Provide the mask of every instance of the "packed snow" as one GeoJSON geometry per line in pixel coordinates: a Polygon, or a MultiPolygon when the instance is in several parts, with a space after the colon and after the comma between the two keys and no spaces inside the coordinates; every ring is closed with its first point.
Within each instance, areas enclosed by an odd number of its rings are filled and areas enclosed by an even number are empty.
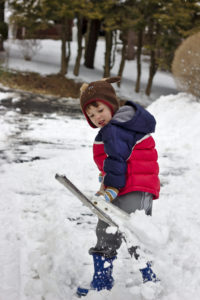
{"type": "MultiPolygon", "coordinates": [[[[66,189],[55,180],[55,173],[65,174],[87,196],[92,197],[98,189],[98,172],[92,158],[92,142],[98,130],[90,128],[82,116],[66,116],[58,114],[45,114],[41,117],[31,114],[21,114],[19,110],[6,110],[2,103],[8,94],[1,92],[0,97],[0,217],[1,226],[0,235],[0,300],[66,300],[77,299],[75,293],[79,282],[90,283],[93,273],[92,257],[88,253],[88,249],[96,243],[95,230],[97,218],[66,189]]],[[[198,197],[198,191],[200,179],[200,147],[199,136],[200,104],[193,96],[183,93],[162,95],[147,108],[155,117],[157,121],[156,131],[154,135],[159,155],[161,190],[160,199],[153,202],[153,217],[148,217],[141,210],[131,215],[130,224],[137,238],[143,242],[145,259],[153,261],[153,269],[159,278],[160,282],[143,284],[139,270],[141,263],[130,257],[125,243],[120,248],[117,259],[114,263],[114,272],[115,285],[111,291],[104,290],[99,292],[91,291],[84,299],[111,300],[156,300],[198,300],[200,296],[199,254],[200,244],[200,204],[198,197]]],[[[131,242],[135,237],[129,236],[131,242]]],[[[18,61],[13,58],[13,63],[18,61]]],[[[17,99],[13,93],[13,99],[17,99]]]]}

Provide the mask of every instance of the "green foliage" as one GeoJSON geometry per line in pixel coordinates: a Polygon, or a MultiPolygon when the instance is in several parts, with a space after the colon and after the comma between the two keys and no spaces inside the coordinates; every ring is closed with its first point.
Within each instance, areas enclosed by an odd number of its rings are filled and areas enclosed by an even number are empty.
{"type": "Polygon", "coordinates": [[[120,15],[121,1],[117,0],[88,0],[86,5],[86,9],[81,11],[80,11],[82,15],[88,19],[97,19],[101,21],[102,21],[104,31],[105,30],[110,31],[114,30],[119,29],[120,22],[120,15]]]}
{"type": "Polygon", "coordinates": [[[102,21],[103,29],[108,31],[112,31],[117,29],[122,31],[132,29],[136,32],[141,30],[145,31],[146,36],[148,36],[147,30],[150,28],[153,34],[149,39],[145,39],[145,45],[148,49],[152,48],[159,49],[167,53],[167,58],[169,52],[177,47],[183,37],[184,38],[195,32],[196,28],[199,28],[200,24],[199,16],[200,8],[198,1],[194,0],[139,0],[129,0],[125,1],[115,0],[53,0],[9,0],[10,5],[14,10],[13,22],[26,27],[29,33],[42,26],[48,26],[52,22],[60,22],[63,18],[67,18],[71,19],[76,18],[77,14],[90,19],[98,19],[102,21]]]}
{"type": "Polygon", "coordinates": [[[73,19],[77,13],[87,11],[87,0],[58,0],[60,1],[54,0],[22,0],[24,1],[18,0],[9,0],[9,4],[13,10],[13,14],[11,20],[15,24],[21,27],[25,27],[27,31],[30,36],[39,29],[43,29],[48,27],[56,23],[61,23],[64,18],[73,19]]]}
{"type": "Polygon", "coordinates": [[[143,22],[139,22],[144,25],[147,32],[145,41],[145,45],[147,49],[156,51],[156,59],[159,66],[166,69],[170,70],[174,52],[177,47],[181,42],[183,38],[191,34],[191,32],[198,31],[199,29],[199,19],[200,7],[198,1],[190,0],[192,1],[182,0],[159,0],[161,1],[150,0],[150,1],[138,2],[144,6],[143,11],[141,10],[140,17],[144,16],[143,22]]]}
{"type": "Polygon", "coordinates": [[[10,19],[12,23],[20,27],[25,27],[26,29],[26,36],[27,38],[32,37],[33,33],[39,29],[43,28],[43,23],[41,19],[41,16],[42,8],[40,4],[40,1],[28,0],[22,0],[24,1],[16,0],[9,0],[9,4],[13,11],[13,13],[10,19]]]}
{"type": "Polygon", "coordinates": [[[196,32],[200,30],[200,6],[198,0],[130,0],[123,1],[117,0],[38,0],[8,0],[14,12],[12,19],[15,24],[26,27],[27,31],[30,36],[38,29],[44,28],[52,24],[59,23],[65,24],[66,19],[72,19],[78,16],[84,17],[89,20],[96,19],[100,20],[104,30],[108,32],[118,30],[123,32],[127,32],[131,29],[135,32],[136,36],[141,32],[143,35],[143,49],[146,49],[147,54],[154,52],[155,56],[155,61],[158,67],[164,69],[171,70],[171,65],[176,48],[180,45],[181,41],[196,32]]]}
{"type": "Polygon", "coordinates": [[[199,18],[197,17],[200,12],[200,7],[197,3],[197,1],[190,1],[174,0],[172,1],[168,1],[159,12],[155,14],[155,18],[160,29],[160,33],[157,39],[157,46],[162,52],[162,59],[160,63],[161,66],[170,70],[171,64],[173,58],[173,54],[178,45],[181,43],[182,39],[190,35],[194,31],[199,30],[199,18]]]}

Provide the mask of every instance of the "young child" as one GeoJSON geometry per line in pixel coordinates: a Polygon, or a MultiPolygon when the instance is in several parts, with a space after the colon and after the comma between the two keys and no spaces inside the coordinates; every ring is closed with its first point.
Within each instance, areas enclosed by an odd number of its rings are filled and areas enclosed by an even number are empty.
{"type": "MultiPolygon", "coordinates": [[[[99,193],[104,195],[105,199],[128,213],[143,209],[147,215],[152,215],[152,200],[159,197],[160,184],[158,176],[159,168],[157,161],[157,153],[154,140],[150,134],[154,132],[156,123],[154,117],[147,111],[139,105],[127,100],[124,106],[119,107],[119,103],[114,89],[111,84],[120,80],[120,77],[113,77],[83,85],[81,89],[80,104],[83,112],[90,126],[94,128],[100,128],[93,145],[93,152],[94,160],[100,172],[101,187],[99,193]]],[[[99,291],[103,289],[110,290],[114,284],[114,280],[112,276],[113,262],[116,258],[117,252],[122,242],[122,238],[119,232],[113,234],[105,232],[108,226],[105,222],[99,220],[96,228],[97,244],[88,251],[93,256],[94,264],[94,275],[89,288],[99,291]]],[[[142,274],[144,282],[149,281],[156,281],[156,277],[151,268],[151,264],[148,262],[146,268],[140,270],[142,274]]],[[[88,289],[80,287],[77,290],[78,295],[82,296],[88,294],[88,289]]],[[[131,254],[138,258],[136,251],[137,246],[130,248],[131,254]]]]}

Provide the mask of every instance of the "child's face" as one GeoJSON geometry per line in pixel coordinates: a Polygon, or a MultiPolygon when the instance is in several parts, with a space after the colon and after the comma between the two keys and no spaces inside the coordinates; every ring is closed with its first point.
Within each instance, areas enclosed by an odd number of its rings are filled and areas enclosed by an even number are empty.
{"type": "Polygon", "coordinates": [[[87,109],[86,110],[87,115],[90,119],[91,121],[96,127],[101,128],[108,124],[112,118],[112,114],[110,108],[105,104],[97,101],[98,106],[96,107],[92,106],[92,105],[87,109]]]}

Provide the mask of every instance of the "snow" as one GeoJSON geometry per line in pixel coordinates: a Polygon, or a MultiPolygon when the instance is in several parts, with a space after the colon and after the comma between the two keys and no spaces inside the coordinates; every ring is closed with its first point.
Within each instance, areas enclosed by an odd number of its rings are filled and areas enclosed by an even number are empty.
{"type": "MultiPolygon", "coordinates": [[[[98,189],[98,172],[92,158],[92,143],[97,131],[89,127],[83,117],[65,116],[57,114],[44,114],[40,118],[32,114],[22,114],[18,111],[5,109],[1,104],[8,94],[1,92],[0,97],[0,219],[0,279],[0,300],[53,300],[76,299],[75,292],[80,280],[89,284],[93,273],[92,259],[87,250],[96,243],[95,228],[97,218],[68,191],[55,180],[55,173],[66,174],[87,196],[92,197],[98,189]]],[[[157,123],[155,138],[159,155],[161,190],[160,199],[153,202],[153,217],[148,217],[141,210],[132,215],[130,224],[134,231],[146,247],[145,257],[153,261],[153,269],[161,281],[143,284],[139,270],[141,263],[129,257],[125,242],[121,247],[114,265],[113,275],[115,279],[115,285],[111,291],[91,291],[84,299],[114,300],[131,299],[142,300],[190,300],[198,300],[200,296],[199,254],[200,244],[200,202],[198,201],[200,176],[199,136],[200,104],[193,96],[183,93],[169,94],[162,94],[154,101],[148,106],[148,110],[155,116],[157,123]]],[[[54,46],[46,59],[46,65],[42,64],[44,46],[32,62],[25,62],[19,57],[19,53],[11,51],[8,64],[14,68],[37,70],[43,74],[57,70],[59,58],[54,46]]],[[[165,91],[170,88],[175,90],[170,75],[158,73],[157,84],[165,91]]],[[[86,72],[85,80],[99,78],[99,70],[86,72]]],[[[131,83],[126,76],[125,80],[130,90],[122,88],[121,93],[125,92],[131,99],[131,83]]],[[[132,74],[132,67],[127,67],[126,74],[132,74]]],[[[13,101],[19,101],[13,92],[13,101]]],[[[138,97],[144,100],[143,95],[139,93],[138,97]]],[[[80,79],[84,77],[83,68],[80,79]]],[[[109,232],[115,232],[113,227],[109,232]]],[[[152,97],[157,96],[155,91],[152,97]]]]}

